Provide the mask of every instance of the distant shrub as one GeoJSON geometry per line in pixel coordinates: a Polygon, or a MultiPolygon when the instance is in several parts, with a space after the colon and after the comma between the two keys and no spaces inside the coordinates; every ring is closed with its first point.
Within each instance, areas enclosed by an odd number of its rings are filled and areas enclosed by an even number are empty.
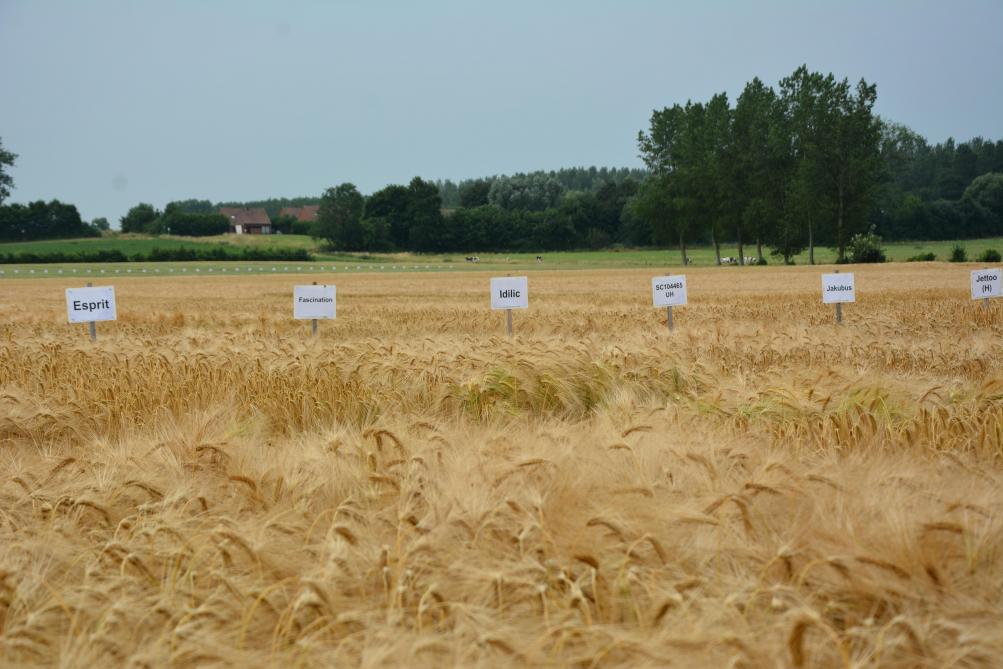
{"type": "Polygon", "coordinates": [[[912,256],[907,259],[908,262],[924,262],[935,261],[936,257],[935,253],[931,252],[925,252],[927,253],[922,253],[912,256]]]}
{"type": "Polygon", "coordinates": [[[767,266],[768,262],[765,257],[761,257],[756,260],[753,264],[755,265],[762,266],[767,266]]]}
{"type": "Polygon", "coordinates": [[[315,224],[313,221],[301,221],[297,220],[291,223],[291,233],[298,235],[311,235],[315,224]]]}
{"type": "Polygon", "coordinates": [[[849,262],[856,263],[881,263],[886,261],[886,257],[881,245],[882,240],[880,236],[876,234],[874,225],[870,229],[867,233],[858,233],[851,238],[847,249],[848,253],[849,262]]]}
{"type": "Polygon", "coordinates": [[[1000,253],[1000,252],[994,249],[986,249],[978,258],[978,262],[991,263],[1000,262],[1003,258],[1000,253]]]}
{"type": "Polygon", "coordinates": [[[140,253],[128,256],[118,250],[103,250],[91,252],[68,253],[64,252],[36,253],[18,253],[0,254],[0,264],[92,263],[210,261],[309,261],[314,258],[304,249],[272,248],[260,248],[248,247],[238,250],[232,250],[220,246],[203,248],[155,248],[147,254],[140,253]]]}
{"type": "Polygon", "coordinates": [[[964,247],[960,245],[956,245],[952,248],[951,253],[949,258],[950,262],[967,262],[967,253],[964,247]]]}
{"type": "Polygon", "coordinates": [[[226,217],[219,214],[206,214],[186,213],[174,210],[159,219],[160,231],[174,235],[195,237],[220,235],[229,231],[230,222],[226,217]]]}

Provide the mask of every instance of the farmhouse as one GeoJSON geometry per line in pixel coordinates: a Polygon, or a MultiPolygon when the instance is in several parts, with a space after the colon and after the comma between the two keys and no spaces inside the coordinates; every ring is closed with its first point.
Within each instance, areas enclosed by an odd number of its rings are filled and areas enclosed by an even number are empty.
{"type": "Polygon", "coordinates": [[[319,209],[319,205],[307,205],[302,207],[285,207],[281,209],[280,216],[285,217],[291,217],[302,222],[316,222],[319,209]]]}
{"type": "Polygon", "coordinates": [[[230,232],[238,234],[271,234],[271,222],[264,208],[255,208],[221,207],[218,212],[230,221],[230,232]]]}

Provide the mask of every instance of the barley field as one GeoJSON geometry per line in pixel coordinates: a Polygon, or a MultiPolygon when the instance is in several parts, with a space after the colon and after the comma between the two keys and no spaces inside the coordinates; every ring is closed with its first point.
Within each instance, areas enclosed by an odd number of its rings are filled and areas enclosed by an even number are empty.
{"type": "Polygon", "coordinates": [[[7,667],[653,667],[992,668],[1003,663],[1003,304],[985,307],[968,299],[968,267],[933,263],[856,268],[858,303],[846,306],[841,327],[820,299],[819,267],[688,269],[689,306],[675,310],[675,332],[667,333],[664,310],[651,308],[650,270],[530,272],[530,310],[514,312],[515,338],[504,337],[504,315],[488,310],[488,273],[338,276],[338,317],[312,339],[308,322],[291,320],[292,285],[319,277],[118,278],[118,322],[98,324],[98,342],[90,343],[85,326],[66,324],[63,278],[0,282],[0,665],[7,667]]]}

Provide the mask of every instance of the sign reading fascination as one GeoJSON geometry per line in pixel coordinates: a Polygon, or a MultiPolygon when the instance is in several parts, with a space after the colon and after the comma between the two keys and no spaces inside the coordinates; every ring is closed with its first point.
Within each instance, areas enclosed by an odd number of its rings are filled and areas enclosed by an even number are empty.
{"type": "Polygon", "coordinates": [[[992,268],[994,269],[975,270],[971,272],[971,295],[972,299],[994,298],[1003,296],[1003,283],[1001,283],[1001,268],[992,268]]]}
{"type": "Polygon", "coordinates": [[[114,287],[107,286],[103,287],[66,288],[66,296],[68,319],[70,323],[77,323],[103,321],[114,321],[117,317],[114,287]]]}
{"type": "Polygon", "coordinates": [[[491,308],[496,310],[501,309],[523,309],[528,308],[528,277],[516,277],[492,278],[490,282],[491,288],[491,308]]]}
{"type": "Polygon", "coordinates": [[[656,277],[652,279],[652,285],[653,305],[656,307],[685,306],[687,303],[687,294],[686,279],[685,275],[672,275],[666,276],[656,277]]]}
{"type": "Polygon", "coordinates": [[[832,303],[855,302],[855,286],[853,273],[822,274],[823,303],[828,304],[832,303]]]}
{"type": "Polygon", "coordinates": [[[336,319],[336,285],[300,285],[294,287],[294,319],[336,319]]]}

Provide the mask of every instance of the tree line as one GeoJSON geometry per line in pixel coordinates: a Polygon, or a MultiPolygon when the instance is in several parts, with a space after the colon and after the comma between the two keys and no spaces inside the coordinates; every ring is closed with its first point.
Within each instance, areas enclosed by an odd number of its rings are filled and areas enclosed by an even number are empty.
{"type": "Polygon", "coordinates": [[[706,242],[714,247],[719,263],[721,242],[737,243],[740,263],[746,256],[744,246],[755,244],[757,261],[762,262],[764,245],[787,262],[806,249],[811,263],[818,245],[836,248],[838,261],[846,261],[846,248],[854,236],[869,232],[890,239],[943,239],[1003,234],[1003,148],[1003,142],[992,143],[979,139],[957,146],[952,142],[931,147],[919,135],[900,125],[883,121],[872,111],[877,98],[876,86],[862,79],[856,84],[800,67],[774,89],[757,78],[747,84],[733,106],[723,92],[704,102],[687,102],[653,112],[649,129],[638,133],[638,148],[651,174],[627,206],[631,214],[649,223],[656,245],[677,245],[685,263],[687,243],[706,242]]]}
{"type": "Polygon", "coordinates": [[[646,170],[577,168],[450,182],[429,182],[417,177],[407,186],[391,185],[365,199],[351,183],[328,190],[321,199],[321,216],[312,233],[340,250],[487,251],[604,248],[612,245],[678,247],[684,262],[689,244],[710,244],[720,260],[722,244],[737,244],[739,263],[750,257],[763,264],[768,252],[788,263],[805,250],[812,264],[818,245],[835,248],[839,262],[862,258],[881,259],[880,240],[957,239],[1003,235],[1003,141],[973,140],[932,145],[905,126],[883,120],[874,111],[878,88],[864,80],[854,83],[801,66],[773,88],[757,78],[747,84],[733,104],[723,92],[702,103],[690,101],[652,112],[649,129],[638,133],[638,148],[646,170]]]}
{"type": "Polygon", "coordinates": [[[208,244],[201,248],[184,247],[178,248],[154,248],[148,253],[126,254],[118,249],[108,249],[92,251],[84,250],[73,252],[56,251],[8,253],[0,255],[0,264],[100,263],[125,262],[178,262],[201,261],[235,261],[246,262],[269,261],[310,261],[315,258],[305,249],[280,247],[272,248],[244,247],[237,250],[208,244]]]}
{"type": "Polygon", "coordinates": [[[365,198],[351,182],[328,189],[321,198],[318,219],[310,232],[316,237],[326,240],[332,248],[345,251],[374,251],[407,250],[419,252],[534,250],[554,250],[587,247],[602,248],[614,243],[644,245],[651,237],[639,219],[621,220],[625,204],[637,191],[639,183],[630,178],[602,183],[595,191],[568,191],[553,178],[542,172],[494,179],[486,189],[472,180],[466,186],[479,189],[482,197],[473,200],[467,191],[460,191],[467,204],[454,210],[443,209],[439,185],[416,176],[408,185],[390,185],[365,198]]]}
{"type": "MultiPolygon", "coordinates": [[[[319,197],[277,198],[245,202],[173,201],[160,211],[149,204],[138,204],[120,219],[122,231],[193,236],[217,235],[229,231],[229,221],[217,213],[220,206],[263,207],[277,232],[315,235],[342,251],[524,251],[633,246],[678,247],[684,260],[689,244],[711,244],[720,258],[722,244],[738,244],[740,262],[750,255],[764,263],[767,251],[788,262],[806,249],[811,263],[818,245],[833,247],[842,261],[854,237],[890,240],[959,239],[1003,235],[1003,142],[977,138],[960,144],[952,140],[933,145],[906,126],[882,119],[874,111],[877,87],[863,80],[855,83],[800,67],[773,87],[755,78],[733,102],[723,92],[704,102],[689,101],[653,111],[648,128],[638,133],[637,146],[645,168],[578,167],[453,181],[416,178],[406,185],[392,184],[366,197],[350,182],[329,189],[319,197]],[[317,223],[296,221],[279,215],[281,208],[320,204],[317,223]]],[[[74,206],[58,202],[3,205],[13,183],[5,168],[17,157],[0,146],[0,238],[6,241],[91,236],[110,228],[106,219],[82,222],[74,206]]]]}
{"type": "Polygon", "coordinates": [[[100,227],[83,221],[76,207],[53,199],[51,202],[37,201],[24,205],[17,203],[0,206],[0,241],[7,242],[92,237],[96,237],[102,234],[100,227]]]}
{"type": "Polygon", "coordinates": [[[562,191],[573,191],[588,192],[597,190],[602,186],[610,182],[619,183],[628,179],[640,182],[647,176],[647,171],[639,168],[616,168],[589,166],[591,167],[574,167],[548,171],[540,171],[460,180],[458,183],[448,179],[435,181],[442,200],[442,206],[448,209],[477,207],[486,204],[500,204],[499,200],[507,190],[508,183],[513,181],[534,180],[542,183],[551,182],[562,191]],[[489,195],[492,191],[495,186],[493,197],[489,195]]]}

